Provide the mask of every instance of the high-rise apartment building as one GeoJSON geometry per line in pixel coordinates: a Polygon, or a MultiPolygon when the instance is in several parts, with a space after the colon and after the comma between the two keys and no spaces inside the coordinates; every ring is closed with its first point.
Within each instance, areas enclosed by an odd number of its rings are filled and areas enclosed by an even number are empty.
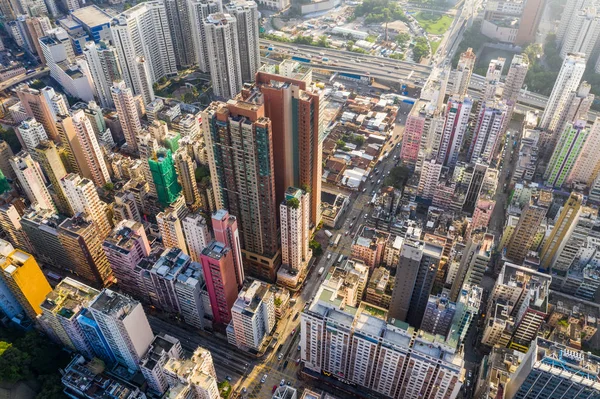
{"type": "Polygon", "coordinates": [[[441,262],[443,247],[426,242],[405,240],[400,255],[399,263],[397,267],[396,278],[391,300],[389,318],[405,321],[415,328],[419,328],[422,320],[433,285],[434,280],[441,262]]]}
{"type": "Polygon", "coordinates": [[[564,40],[571,26],[579,12],[587,6],[588,0],[568,0],[563,10],[558,28],[556,34],[557,38],[557,42],[560,43],[564,40]]]}
{"type": "Polygon", "coordinates": [[[413,107],[413,108],[406,119],[401,148],[400,157],[403,163],[410,165],[417,165],[421,143],[424,137],[428,135],[429,124],[427,110],[425,105],[421,108],[413,107]]]}
{"type": "Polygon", "coordinates": [[[520,92],[523,86],[524,82],[529,66],[529,60],[526,54],[522,53],[523,54],[515,54],[512,59],[504,84],[501,98],[507,103],[509,107],[516,105],[520,92]]]}
{"type": "Polygon", "coordinates": [[[489,163],[493,158],[499,139],[502,134],[502,129],[505,124],[505,119],[507,116],[507,106],[501,102],[490,102],[485,103],[481,105],[473,136],[472,143],[468,153],[470,162],[475,162],[479,160],[489,163]]]}
{"type": "Polygon", "coordinates": [[[195,60],[194,58],[194,63],[198,65],[199,69],[204,72],[210,72],[209,61],[210,53],[208,47],[206,37],[206,33],[204,21],[211,14],[222,12],[222,5],[220,1],[214,0],[188,0],[189,15],[191,38],[192,38],[195,60]]]}
{"type": "Polygon", "coordinates": [[[565,128],[568,123],[574,123],[579,120],[587,121],[588,113],[596,95],[590,93],[591,89],[591,85],[585,81],[580,84],[578,89],[570,92],[568,96],[566,105],[559,116],[557,125],[557,129],[549,139],[547,138],[543,141],[542,146],[550,152],[555,148],[558,137],[565,128]]]}
{"type": "Polygon", "coordinates": [[[271,119],[275,178],[276,199],[277,203],[283,202],[285,190],[289,187],[300,187],[309,193],[310,203],[310,224],[315,227],[320,220],[322,161],[323,123],[323,92],[312,84],[312,70],[303,67],[294,61],[286,60],[279,65],[279,74],[267,73],[266,67],[257,73],[256,82],[265,105],[265,116],[271,119]]]}
{"type": "Polygon", "coordinates": [[[582,210],[582,195],[577,193],[571,193],[570,197],[564,204],[551,232],[549,237],[545,238],[540,254],[540,267],[545,270],[550,270],[559,255],[567,243],[569,238],[578,224],[578,220],[582,210]]]}
{"type": "Polygon", "coordinates": [[[435,159],[431,159],[423,162],[418,186],[417,193],[420,197],[424,199],[429,200],[433,199],[434,194],[437,187],[443,166],[441,163],[437,163],[435,159]]]}
{"type": "Polygon", "coordinates": [[[521,46],[527,45],[534,42],[538,33],[538,28],[547,3],[545,0],[530,0],[523,3],[521,17],[519,21],[519,29],[515,38],[515,44],[521,46]]]}
{"type": "Polygon", "coordinates": [[[546,129],[551,132],[556,133],[559,127],[559,117],[567,105],[567,101],[570,92],[577,90],[586,67],[586,62],[585,55],[578,53],[572,54],[568,54],[564,60],[545,109],[541,117],[539,125],[540,129],[546,129]]]}
{"type": "Polygon", "coordinates": [[[522,212],[517,225],[511,237],[507,247],[506,257],[516,263],[522,263],[531,247],[538,231],[538,229],[545,216],[552,201],[552,191],[540,190],[533,194],[529,202],[525,207],[522,212]]]}
{"type": "Polygon", "coordinates": [[[593,397],[600,395],[600,387],[598,370],[596,366],[600,360],[597,356],[571,347],[540,338],[536,338],[510,380],[506,386],[505,393],[506,397],[518,399],[540,399],[550,397],[557,399],[563,399],[593,397]]]}
{"type": "Polygon", "coordinates": [[[73,154],[76,160],[79,172],[82,176],[93,181],[96,186],[101,187],[105,184],[111,181],[104,157],[92,125],[84,111],[80,109],[72,112],[71,118],[76,135],[76,140],[78,141],[80,152],[77,147],[73,147],[73,154]]]}
{"type": "Polygon", "coordinates": [[[229,98],[233,98],[241,89],[243,84],[237,24],[237,19],[229,14],[217,13],[208,16],[204,21],[204,27],[208,52],[208,62],[214,94],[220,97],[229,98]]]}
{"type": "Polygon", "coordinates": [[[112,278],[112,272],[105,253],[102,249],[102,243],[103,237],[99,236],[95,223],[84,214],[79,214],[71,218],[64,220],[57,229],[60,242],[64,248],[67,256],[62,262],[62,266],[67,269],[72,271],[83,279],[98,286],[102,286],[108,283],[112,278]]]}
{"type": "Polygon", "coordinates": [[[16,178],[16,174],[9,161],[14,155],[12,150],[6,141],[0,139],[0,170],[4,175],[4,176],[13,180],[16,178]]]}
{"type": "Polygon", "coordinates": [[[16,88],[16,93],[27,115],[34,118],[38,122],[42,124],[47,135],[53,140],[58,140],[58,132],[54,122],[55,115],[47,98],[42,91],[30,88],[26,85],[21,85],[16,88]]]}
{"type": "Polygon", "coordinates": [[[167,207],[176,201],[179,196],[182,188],[178,182],[176,169],[173,159],[171,150],[160,147],[148,160],[149,168],[157,195],[158,200],[163,207],[167,207]]]}
{"type": "Polygon", "coordinates": [[[181,248],[187,255],[187,248],[181,222],[176,211],[167,211],[159,213],[156,217],[158,228],[162,239],[163,247],[168,248],[174,247],[181,248]]]}
{"type": "Polygon", "coordinates": [[[224,6],[224,12],[230,15],[236,19],[236,25],[238,41],[239,57],[241,69],[241,76],[242,82],[249,82],[254,81],[255,75],[261,64],[260,60],[259,41],[259,13],[257,4],[252,0],[236,0],[229,3],[224,6]]]}
{"type": "MultiPolygon", "coordinates": [[[[2,240],[2,253],[0,253],[0,290],[6,287],[23,310],[26,316],[32,320],[36,320],[37,316],[42,313],[40,305],[44,300],[46,296],[52,289],[37,262],[33,256],[19,249],[15,249],[8,243],[2,240]]],[[[1,298],[4,301],[9,298],[1,298]]]]}
{"type": "Polygon", "coordinates": [[[112,98],[112,102],[114,103],[128,148],[133,152],[138,152],[138,135],[142,130],[135,99],[131,88],[126,86],[124,81],[113,81],[110,91],[112,98]]]}
{"type": "Polygon", "coordinates": [[[560,247],[560,251],[556,254],[556,258],[552,262],[551,266],[554,276],[565,276],[582,248],[587,244],[588,237],[592,235],[592,231],[597,227],[597,210],[584,206],[576,220],[575,226],[569,227],[573,231],[563,239],[567,241],[560,247]]]}
{"type": "Polygon", "coordinates": [[[201,201],[200,195],[194,174],[195,170],[193,161],[187,151],[187,149],[182,147],[177,150],[173,155],[173,158],[179,183],[182,188],[182,192],[187,206],[194,210],[199,209],[201,201]]]}
{"type": "Polygon", "coordinates": [[[245,350],[259,351],[266,338],[271,332],[275,325],[275,315],[274,294],[270,289],[270,285],[259,281],[255,279],[250,286],[240,292],[231,310],[232,315],[232,319],[227,329],[228,341],[239,348],[245,350]]]}
{"type": "Polygon", "coordinates": [[[450,301],[446,294],[440,294],[436,296],[430,296],[427,303],[420,329],[426,332],[436,335],[441,335],[446,337],[450,331],[456,311],[456,304],[450,301]]]}
{"type": "Polygon", "coordinates": [[[41,306],[42,313],[38,319],[41,326],[48,336],[57,343],[72,350],[83,354],[90,359],[96,355],[88,342],[86,337],[77,319],[101,292],[71,278],[67,277],[56,285],[56,286],[46,297],[41,306]]]}
{"type": "Polygon", "coordinates": [[[241,234],[241,246],[244,250],[244,265],[249,273],[269,281],[275,281],[276,271],[280,264],[280,256],[277,217],[277,209],[275,201],[275,188],[271,121],[265,117],[265,105],[254,104],[251,97],[244,101],[234,100],[224,103],[213,103],[204,112],[202,118],[216,205],[217,209],[226,209],[236,217],[241,234]]]}
{"type": "Polygon", "coordinates": [[[26,251],[33,252],[32,244],[25,232],[23,230],[21,222],[21,216],[16,207],[12,204],[5,204],[0,206],[0,228],[5,234],[8,241],[16,248],[26,251]]]}
{"type": "Polygon", "coordinates": [[[163,369],[170,359],[180,359],[183,354],[180,341],[173,337],[164,334],[155,336],[147,352],[140,362],[140,369],[146,380],[150,389],[157,394],[162,395],[167,391],[169,387],[166,375],[163,369]]]}
{"type": "Polygon", "coordinates": [[[173,44],[173,49],[177,67],[188,67],[195,63],[195,56],[191,31],[190,9],[187,0],[165,0],[164,3],[166,12],[167,22],[173,44]]]}
{"type": "Polygon", "coordinates": [[[233,251],[222,243],[217,241],[213,241],[203,250],[201,258],[206,284],[212,310],[214,324],[218,325],[225,326],[231,321],[231,309],[237,299],[238,289],[233,257],[233,251]]]}
{"type": "Polygon", "coordinates": [[[205,218],[199,213],[187,215],[182,221],[182,227],[185,240],[190,256],[194,262],[201,262],[201,256],[202,252],[212,240],[210,232],[205,218]]]}
{"type": "Polygon", "coordinates": [[[565,35],[561,43],[560,55],[563,59],[570,53],[583,53],[588,60],[591,56],[600,34],[600,18],[595,7],[589,7],[578,11],[574,14],[568,27],[565,35]]]}
{"type": "Polygon", "coordinates": [[[113,96],[111,92],[114,82],[122,80],[121,68],[116,49],[103,41],[98,43],[90,41],[86,43],[83,53],[87,61],[93,80],[96,96],[103,108],[114,108],[114,103],[113,96]]]}
{"type": "Polygon", "coordinates": [[[568,123],[565,128],[560,134],[557,144],[553,152],[544,174],[544,178],[547,186],[559,188],[563,186],[569,176],[580,153],[589,134],[589,129],[585,129],[585,121],[578,121],[572,124],[568,123]]]}
{"type": "Polygon", "coordinates": [[[49,192],[45,185],[45,179],[38,163],[31,158],[30,154],[25,151],[22,151],[11,159],[10,163],[17,176],[20,185],[29,200],[32,204],[37,204],[41,209],[56,210],[49,192]]]}
{"type": "Polygon", "coordinates": [[[457,341],[436,339],[432,335],[421,332],[417,332],[406,324],[396,320],[386,323],[388,317],[387,310],[363,303],[353,307],[340,302],[336,288],[322,285],[317,292],[311,305],[301,313],[301,326],[300,355],[305,367],[316,373],[334,377],[343,382],[368,389],[386,397],[403,398],[433,397],[456,398],[461,385],[460,377],[463,361],[457,350],[457,341]],[[435,358],[427,354],[435,353],[435,358]]]}
{"type": "Polygon", "coordinates": [[[308,246],[310,233],[309,228],[309,194],[300,189],[291,187],[286,190],[285,200],[280,205],[281,234],[282,256],[282,264],[295,272],[300,272],[304,270],[309,260],[311,252],[308,246]]]}
{"type": "Polygon", "coordinates": [[[233,261],[238,289],[242,287],[245,277],[244,269],[242,261],[242,252],[240,242],[240,238],[236,216],[230,215],[227,210],[222,209],[215,211],[212,215],[212,226],[214,234],[214,240],[223,243],[233,251],[233,261]]]}
{"type": "Polygon", "coordinates": [[[484,104],[489,101],[494,101],[498,90],[502,73],[506,59],[500,57],[497,59],[492,59],[489,64],[488,69],[485,76],[484,85],[479,103],[479,108],[484,104]]]}
{"type": "Polygon", "coordinates": [[[111,269],[118,283],[119,288],[125,293],[134,297],[141,297],[141,288],[139,284],[139,277],[135,273],[135,268],[139,261],[150,254],[150,245],[145,232],[143,225],[139,222],[131,220],[123,220],[115,226],[110,235],[103,242],[102,246],[108,260],[111,269]]]}
{"type": "Polygon", "coordinates": [[[24,146],[26,150],[31,152],[41,141],[49,139],[42,124],[33,119],[34,118],[29,118],[22,122],[17,128],[18,135],[20,140],[24,146]]]}
{"type": "Polygon", "coordinates": [[[89,310],[99,328],[115,358],[118,363],[133,370],[139,370],[139,362],[148,349],[154,337],[151,329],[141,304],[130,298],[109,289],[104,289],[89,306],[89,310]]]}
{"type": "Polygon", "coordinates": [[[57,230],[64,217],[51,210],[39,209],[41,210],[32,210],[24,214],[21,220],[21,225],[25,234],[30,242],[35,242],[35,246],[32,245],[33,252],[40,261],[62,269],[69,269],[69,265],[64,263],[67,256],[66,251],[59,239],[57,230]]]}
{"type": "Polygon", "coordinates": [[[67,173],[56,146],[51,140],[46,140],[39,143],[31,152],[33,158],[38,162],[49,181],[56,197],[55,203],[59,212],[71,216],[73,215],[73,211],[67,199],[63,188],[60,182],[62,178],[66,176],[67,173]]]}
{"type": "Polygon", "coordinates": [[[597,149],[600,148],[600,119],[597,119],[589,129],[589,133],[575,161],[571,171],[566,181],[567,184],[575,182],[591,187],[600,170],[600,157],[597,156],[597,149]]]}
{"type": "Polygon", "coordinates": [[[453,73],[454,77],[453,82],[453,90],[451,94],[455,95],[459,98],[463,98],[466,96],[471,76],[475,67],[476,56],[472,48],[469,48],[461,54],[456,69],[453,73]]]}
{"type": "Polygon", "coordinates": [[[494,235],[485,233],[479,233],[472,236],[468,241],[461,254],[459,267],[451,287],[450,296],[450,300],[455,302],[459,300],[460,293],[466,283],[470,286],[477,286],[481,285],[482,279],[491,259],[492,251],[494,244],[494,235]]]}
{"type": "Polygon", "coordinates": [[[468,97],[464,97],[464,99],[458,100],[451,98],[448,102],[446,109],[446,116],[444,125],[438,154],[436,159],[439,164],[450,167],[455,166],[459,155],[468,126],[468,122],[473,103],[468,97]]]}
{"type": "Polygon", "coordinates": [[[116,48],[122,73],[127,87],[132,89],[136,95],[141,95],[146,105],[154,100],[153,84],[163,77],[168,77],[176,74],[176,63],[172,40],[167,17],[165,5],[162,1],[149,1],[137,5],[123,12],[113,19],[111,23],[111,31],[113,44],[116,48]]]}
{"type": "Polygon", "coordinates": [[[94,184],[91,180],[83,178],[76,174],[69,174],[61,179],[61,183],[68,202],[71,208],[75,214],[80,213],[85,213],[94,223],[101,240],[111,232],[111,226],[107,214],[107,204],[100,200],[94,184]]]}
{"type": "Polygon", "coordinates": [[[220,399],[220,391],[217,385],[217,376],[215,371],[211,353],[202,347],[198,347],[190,359],[177,359],[173,358],[169,359],[163,369],[169,385],[174,392],[180,393],[180,397],[192,399],[220,399]]]}

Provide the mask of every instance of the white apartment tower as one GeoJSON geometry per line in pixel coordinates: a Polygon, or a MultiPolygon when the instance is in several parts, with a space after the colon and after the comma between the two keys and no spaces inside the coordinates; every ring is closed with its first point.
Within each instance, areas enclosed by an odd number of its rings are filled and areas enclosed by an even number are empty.
{"type": "Polygon", "coordinates": [[[192,37],[195,61],[201,71],[206,72],[210,72],[209,61],[210,53],[207,44],[205,25],[205,20],[209,15],[222,12],[222,6],[220,1],[216,0],[188,0],[191,38],[192,37]]]}
{"type": "Polygon", "coordinates": [[[443,166],[441,163],[437,163],[434,159],[432,159],[423,162],[417,191],[418,195],[424,199],[433,199],[434,194],[438,184],[441,172],[443,166]]]}
{"type": "Polygon", "coordinates": [[[94,130],[89,119],[83,110],[79,109],[71,113],[73,124],[75,128],[77,137],[82,150],[82,154],[91,175],[90,177],[96,186],[101,187],[105,184],[111,181],[107,166],[101,149],[94,130]]]}
{"type": "Polygon", "coordinates": [[[213,89],[214,94],[221,97],[232,98],[241,90],[243,83],[241,71],[242,71],[241,62],[239,54],[239,46],[237,24],[237,19],[228,14],[218,13],[209,15],[205,20],[204,25],[206,36],[207,48],[209,52],[208,60],[213,89]]]}
{"type": "Polygon", "coordinates": [[[25,147],[30,153],[40,142],[48,139],[46,132],[42,124],[38,122],[33,118],[28,118],[22,122],[17,128],[18,133],[20,137],[20,141],[24,144],[25,147]]]}
{"type": "Polygon", "coordinates": [[[86,43],[83,53],[87,61],[94,84],[96,95],[102,107],[107,108],[113,108],[114,104],[111,91],[114,82],[122,79],[120,65],[116,49],[108,45],[103,42],[97,43],[91,41],[86,43]]]}
{"type": "Polygon", "coordinates": [[[563,59],[570,53],[581,53],[585,55],[586,59],[590,58],[599,36],[600,32],[600,18],[595,7],[591,7],[578,11],[572,18],[571,22],[568,27],[560,51],[560,55],[563,59]]]}
{"type": "Polygon", "coordinates": [[[131,88],[127,87],[124,81],[117,81],[119,82],[114,82],[110,90],[113,102],[116,109],[125,138],[128,147],[134,152],[138,152],[138,135],[142,129],[138,113],[135,99],[131,88]]]}
{"type": "Polygon", "coordinates": [[[190,10],[187,0],[164,0],[165,7],[168,20],[168,24],[171,34],[176,62],[177,66],[186,67],[194,64],[195,58],[192,35],[190,33],[191,29],[190,10]]]}
{"type": "Polygon", "coordinates": [[[36,205],[43,209],[54,211],[55,207],[51,197],[45,185],[45,180],[40,165],[32,159],[26,151],[22,151],[14,157],[10,159],[10,163],[14,170],[20,185],[31,203],[36,205]]]}
{"type": "Polygon", "coordinates": [[[522,89],[529,65],[529,61],[526,54],[515,54],[511,62],[505,81],[502,94],[502,99],[506,102],[511,103],[508,105],[515,105],[517,102],[521,89],[522,89]]]}
{"type": "Polygon", "coordinates": [[[571,92],[577,90],[586,67],[586,62],[585,55],[577,53],[568,54],[564,60],[543,114],[542,115],[539,125],[540,128],[555,132],[560,128],[559,123],[559,117],[564,108],[569,105],[566,102],[571,92]]]}
{"type": "Polygon", "coordinates": [[[282,264],[288,266],[292,270],[299,272],[304,269],[309,259],[309,230],[310,208],[310,196],[302,190],[297,188],[289,187],[286,191],[284,200],[280,205],[281,236],[282,254],[282,264]]]}
{"type": "Polygon", "coordinates": [[[259,350],[264,340],[270,333],[273,329],[275,324],[275,316],[274,295],[270,290],[270,285],[256,280],[246,289],[241,291],[231,310],[232,316],[232,320],[227,330],[229,342],[242,349],[246,349],[259,350]]]}
{"type": "Polygon", "coordinates": [[[153,99],[152,84],[162,78],[174,75],[177,71],[174,50],[165,7],[163,1],[148,1],[137,5],[123,12],[113,19],[111,23],[111,32],[114,46],[116,47],[123,76],[127,86],[133,90],[136,95],[142,95],[145,104],[149,104],[153,99]],[[142,76],[147,72],[149,76],[142,76]]]}
{"type": "Polygon", "coordinates": [[[598,155],[598,150],[600,147],[600,118],[597,118],[589,130],[589,134],[573,166],[573,168],[567,180],[567,183],[578,182],[586,185],[589,187],[592,185],[600,170],[600,158],[598,155]]]}
{"type": "Polygon", "coordinates": [[[251,0],[238,0],[227,4],[225,7],[225,12],[234,17],[237,22],[239,56],[241,68],[241,76],[243,82],[250,82],[254,81],[256,73],[260,67],[259,34],[259,14],[257,4],[251,0]]]}
{"type": "Polygon", "coordinates": [[[491,162],[498,140],[502,133],[502,129],[507,113],[507,106],[501,102],[489,101],[486,103],[482,104],[477,121],[469,153],[470,162],[474,162],[479,159],[487,163],[491,162]]]}
{"type": "Polygon", "coordinates": [[[111,226],[107,214],[107,205],[99,197],[94,184],[90,179],[82,178],[77,174],[71,173],[61,179],[61,183],[63,187],[66,198],[75,214],[82,212],[86,213],[96,226],[98,234],[104,239],[111,232],[111,226]]]}
{"type": "Polygon", "coordinates": [[[437,155],[437,163],[450,167],[455,166],[457,161],[468,126],[469,117],[472,107],[472,101],[466,96],[463,101],[458,101],[452,98],[448,102],[446,110],[446,118],[440,142],[439,151],[437,155]]]}
{"type": "Polygon", "coordinates": [[[491,60],[486,73],[483,92],[482,97],[479,103],[479,107],[488,101],[495,99],[496,93],[499,86],[503,68],[504,68],[505,60],[504,58],[500,58],[496,59],[491,60]]]}
{"type": "Polygon", "coordinates": [[[471,47],[461,54],[456,70],[452,72],[453,78],[453,91],[449,94],[454,94],[459,98],[463,98],[466,96],[471,76],[475,67],[476,56],[471,47]]]}
{"type": "Polygon", "coordinates": [[[113,353],[118,363],[127,367],[132,370],[138,370],[138,365],[154,338],[153,334],[141,304],[137,301],[109,289],[104,289],[88,308],[97,324],[109,347],[113,353]]]}
{"type": "Polygon", "coordinates": [[[206,220],[199,212],[194,214],[191,214],[185,217],[182,222],[183,231],[185,239],[191,259],[195,262],[201,262],[201,257],[202,252],[208,245],[212,239],[206,220]]]}
{"type": "Polygon", "coordinates": [[[559,44],[563,41],[572,25],[572,22],[581,10],[585,8],[588,4],[591,5],[589,0],[567,0],[566,4],[563,10],[557,32],[557,41],[559,44]]]}

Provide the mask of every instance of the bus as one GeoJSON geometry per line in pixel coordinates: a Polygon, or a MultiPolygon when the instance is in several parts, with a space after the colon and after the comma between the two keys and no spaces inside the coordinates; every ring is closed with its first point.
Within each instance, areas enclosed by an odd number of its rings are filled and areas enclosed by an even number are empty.
{"type": "Polygon", "coordinates": [[[333,245],[335,247],[337,247],[339,243],[341,238],[341,234],[338,234],[335,239],[333,245]]]}
{"type": "Polygon", "coordinates": [[[344,257],[343,255],[340,255],[337,261],[337,263],[341,263],[343,261],[344,257]]]}

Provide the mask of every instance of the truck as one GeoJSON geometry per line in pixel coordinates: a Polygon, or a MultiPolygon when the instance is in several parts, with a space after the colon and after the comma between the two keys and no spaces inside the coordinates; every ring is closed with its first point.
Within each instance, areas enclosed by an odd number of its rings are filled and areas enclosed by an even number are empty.
{"type": "Polygon", "coordinates": [[[337,263],[341,263],[343,261],[344,257],[343,255],[340,255],[337,261],[337,263]]]}
{"type": "Polygon", "coordinates": [[[318,275],[320,276],[322,275],[324,271],[324,267],[321,267],[318,271],[318,275]]]}
{"type": "Polygon", "coordinates": [[[336,248],[339,243],[341,238],[341,234],[338,234],[335,239],[333,244],[334,248],[335,246],[336,248]]]}
{"type": "Polygon", "coordinates": [[[324,232],[328,238],[330,238],[334,235],[328,230],[324,230],[324,232]]]}

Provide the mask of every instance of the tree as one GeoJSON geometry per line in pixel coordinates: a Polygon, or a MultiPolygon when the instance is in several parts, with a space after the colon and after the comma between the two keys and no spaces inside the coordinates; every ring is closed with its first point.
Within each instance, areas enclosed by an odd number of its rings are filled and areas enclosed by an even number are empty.
{"type": "Polygon", "coordinates": [[[347,50],[352,50],[353,46],[354,48],[355,42],[353,40],[349,40],[346,42],[346,46],[347,50]]]}
{"type": "Polygon", "coordinates": [[[403,32],[395,36],[394,40],[398,45],[403,47],[409,42],[411,38],[410,34],[406,33],[407,32],[403,32]]]}
{"type": "Polygon", "coordinates": [[[103,186],[104,190],[109,191],[109,192],[114,190],[114,184],[112,182],[108,182],[103,186]]]}
{"type": "Polygon", "coordinates": [[[64,399],[65,397],[63,390],[64,389],[62,385],[60,375],[56,373],[55,374],[39,376],[42,382],[42,386],[41,391],[37,394],[36,399],[64,399]]]}
{"type": "Polygon", "coordinates": [[[399,166],[391,169],[389,175],[385,178],[383,182],[385,186],[391,186],[397,189],[402,189],[408,179],[410,175],[410,170],[403,166],[399,166]]]}
{"type": "Polygon", "coordinates": [[[413,48],[413,58],[415,62],[419,62],[430,54],[430,50],[428,42],[426,38],[424,37],[419,37],[415,39],[415,44],[413,48]]]}
{"type": "Polygon", "coordinates": [[[299,200],[297,198],[293,197],[286,201],[286,205],[294,209],[298,209],[300,204],[299,200]]]}
{"type": "Polygon", "coordinates": [[[280,307],[282,303],[282,300],[278,297],[274,299],[274,303],[275,307],[280,307]]]}
{"type": "Polygon", "coordinates": [[[338,148],[342,148],[346,146],[346,142],[344,142],[344,141],[340,139],[336,141],[336,145],[338,148]]]}
{"type": "Polygon", "coordinates": [[[299,35],[295,38],[294,38],[293,42],[297,44],[310,45],[314,44],[313,43],[313,41],[312,37],[308,36],[299,35]]]}
{"type": "Polygon", "coordinates": [[[20,142],[13,128],[4,129],[1,125],[0,128],[0,138],[8,143],[11,149],[15,154],[21,151],[22,147],[20,142]]]}
{"type": "Polygon", "coordinates": [[[316,44],[318,46],[328,48],[330,47],[328,39],[326,35],[321,35],[318,40],[316,44]]]}
{"type": "Polygon", "coordinates": [[[183,102],[188,103],[192,103],[194,102],[196,98],[192,92],[186,92],[183,96],[183,102]]]}
{"type": "Polygon", "coordinates": [[[312,240],[309,243],[309,248],[313,251],[313,255],[315,256],[319,256],[323,254],[322,246],[318,241],[312,240]]]}
{"type": "Polygon", "coordinates": [[[30,370],[31,360],[30,356],[26,353],[15,347],[9,343],[4,341],[0,341],[0,381],[12,382],[16,382],[21,380],[30,378],[31,374],[30,370]],[[4,346],[4,350],[1,349],[4,346]]]}

